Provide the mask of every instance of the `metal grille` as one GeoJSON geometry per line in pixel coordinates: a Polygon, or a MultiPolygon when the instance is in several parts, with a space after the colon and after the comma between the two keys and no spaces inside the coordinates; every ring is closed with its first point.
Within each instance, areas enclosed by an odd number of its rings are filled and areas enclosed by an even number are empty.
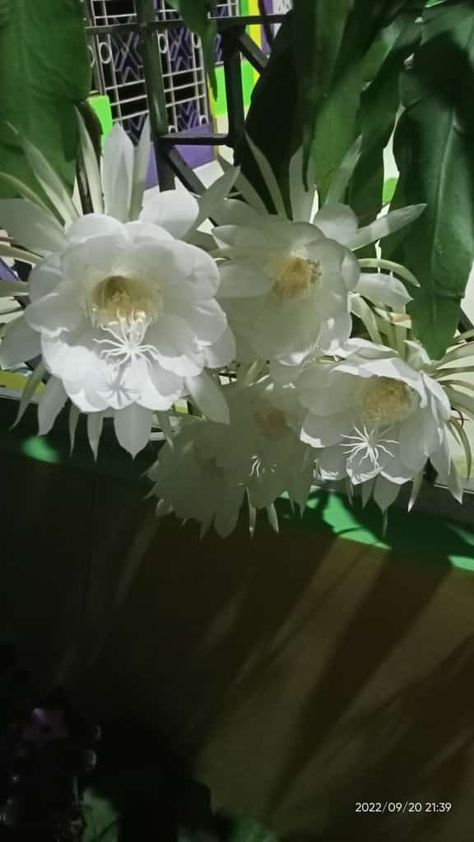
{"type": "MultiPolygon", "coordinates": [[[[138,32],[99,34],[92,36],[90,47],[96,87],[100,93],[107,94],[110,99],[113,119],[121,123],[136,142],[139,135],[147,112],[146,88],[138,32]]],[[[202,51],[199,39],[185,28],[175,28],[157,34],[162,64],[164,89],[169,129],[171,133],[186,131],[209,125],[211,121],[202,51]]],[[[88,0],[88,11],[91,24],[99,27],[116,23],[132,23],[137,20],[133,0],[88,0]]],[[[222,0],[216,4],[215,15],[221,17],[239,15],[239,0],[222,0]]],[[[162,0],[156,0],[157,20],[174,20],[180,16],[162,0]]],[[[218,63],[221,59],[220,38],[216,46],[218,63]]]]}

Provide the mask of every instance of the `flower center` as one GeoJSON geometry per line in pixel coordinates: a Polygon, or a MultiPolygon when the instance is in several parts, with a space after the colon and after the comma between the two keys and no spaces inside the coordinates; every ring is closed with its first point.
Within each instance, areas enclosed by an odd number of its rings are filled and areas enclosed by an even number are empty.
{"type": "Polygon", "coordinates": [[[261,409],[254,412],[254,417],[257,428],[264,437],[271,441],[277,440],[283,436],[288,430],[288,426],[283,412],[278,409],[270,406],[268,409],[261,409]]]}
{"type": "Polygon", "coordinates": [[[319,278],[321,273],[319,262],[315,262],[301,257],[293,256],[284,261],[278,268],[273,286],[273,291],[281,300],[297,298],[308,291],[313,283],[319,278]]]}
{"type": "Polygon", "coordinates": [[[104,278],[93,290],[90,305],[90,311],[94,323],[102,327],[106,327],[117,324],[127,324],[131,326],[138,324],[149,324],[158,317],[161,306],[161,294],[157,294],[156,290],[151,291],[147,285],[138,280],[117,275],[104,278]]]}
{"type": "Polygon", "coordinates": [[[401,422],[410,416],[415,408],[415,392],[405,383],[393,378],[376,376],[370,378],[364,387],[360,396],[360,410],[363,421],[368,427],[376,428],[401,422]]]}

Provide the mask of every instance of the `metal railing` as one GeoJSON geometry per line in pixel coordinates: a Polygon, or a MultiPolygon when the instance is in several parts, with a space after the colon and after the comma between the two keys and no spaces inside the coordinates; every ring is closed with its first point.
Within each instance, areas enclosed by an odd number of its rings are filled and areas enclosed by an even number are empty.
{"type": "Polygon", "coordinates": [[[158,20],[154,0],[143,0],[136,4],[136,21],[88,26],[87,31],[90,36],[121,35],[136,33],[139,37],[155,158],[160,189],[173,189],[175,176],[191,191],[198,194],[203,192],[204,186],[192,168],[180,153],[178,146],[226,146],[235,148],[244,130],[245,119],[244,98],[241,70],[241,58],[245,59],[260,73],[266,65],[268,57],[246,32],[248,26],[266,24],[271,25],[281,23],[286,14],[236,16],[215,19],[216,28],[221,39],[228,122],[228,132],[222,133],[205,131],[201,133],[177,132],[170,133],[168,127],[164,77],[158,39],[159,34],[168,30],[185,27],[183,20],[158,20]]]}

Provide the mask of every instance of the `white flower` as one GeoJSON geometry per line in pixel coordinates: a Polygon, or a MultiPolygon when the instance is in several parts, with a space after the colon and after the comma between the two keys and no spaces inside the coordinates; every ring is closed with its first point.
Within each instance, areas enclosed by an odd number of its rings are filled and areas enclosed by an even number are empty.
{"type": "MultiPolygon", "coordinates": [[[[351,330],[351,293],[363,295],[378,303],[404,305],[410,298],[402,284],[390,274],[360,272],[359,264],[352,252],[396,230],[416,218],[425,206],[415,206],[395,211],[360,229],[355,214],[348,206],[340,204],[338,191],[331,191],[327,203],[315,213],[318,198],[309,172],[307,190],[302,180],[302,152],[298,151],[291,162],[289,171],[291,210],[287,208],[266,158],[249,142],[277,213],[270,215],[255,197],[250,185],[239,175],[236,184],[253,207],[235,200],[224,200],[219,213],[214,214],[220,224],[214,231],[215,238],[223,245],[219,296],[237,339],[237,356],[243,362],[254,356],[298,365],[306,355],[317,348],[332,353],[349,338],[351,330]]],[[[388,262],[376,259],[361,261],[361,266],[384,266],[388,262]]]]}
{"type": "Polygon", "coordinates": [[[296,504],[304,508],[313,478],[314,456],[311,449],[300,441],[292,425],[298,425],[298,409],[294,396],[276,388],[267,378],[253,385],[230,387],[227,394],[230,410],[230,424],[226,426],[206,421],[193,420],[183,424],[182,431],[161,449],[158,460],[149,473],[154,482],[154,494],[160,498],[158,513],[174,511],[179,518],[198,520],[204,533],[212,524],[223,538],[235,528],[243,501],[247,499],[250,516],[250,526],[253,531],[257,509],[266,509],[272,526],[277,526],[274,502],[285,490],[296,504]]]}
{"type": "Polygon", "coordinates": [[[190,395],[204,414],[217,421],[228,421],[228,410],[219,388],[204,369],[227,365],[234,357],[234,341],[224,313],[214,297],[220,280],[215,262],[204,250],[175,238],[185,236],[198,218],[199,205],[187,191],[150,192],[140,211],[144,187],[143,166],[149,155],[140,146],[137,153],[121,128],[115,127],[106,141],[102,171],[103,197],[95,181],[91,193],[99,211],[77,217],[62,228],[47,212],[25,201],[22,216],[18,212],[20,199],[0,204],[6,225],[20,244],[45,255],[29,276],[30,303],[21,319],[14,322],[1,346],[1,358],[5,365],[28,360],[40,354],[54,385],[43,394],[40,432],[47,432],[68,397],[82,413],[114,412],[118,439],[133,455],[146,444],[151,427],[153,410],[168,410],[179,397],[190,395]]]}
{"type": "Polygon", "coordinates": [[[318,464],[322,479],[340,479],[347,476],[355,486],[374,480],[374,497],[383,509],[394,500],[401,485],[419,477],[429,459],[437,471],[441,481],[452,487],[454,467],[451,460],[447,435],[452,412],[449,399],[439,382],[422,370],[415,369],[392,349],[359,340],[350,340],[345,347],[346,358],[338,362],[325,361],[307,365],[295,382],[300,400],[307,412],[302,425],[302,440],[319,449],[318,464]]]}

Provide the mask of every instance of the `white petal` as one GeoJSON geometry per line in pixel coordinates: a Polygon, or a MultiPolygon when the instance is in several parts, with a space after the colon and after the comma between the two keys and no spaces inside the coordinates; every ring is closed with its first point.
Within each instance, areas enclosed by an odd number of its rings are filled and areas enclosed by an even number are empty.
{"type": "Polygon", "coordinates": [[[220,298],[250,297],[265,294],[271,290],[272,283],[267,274],[264,273],[261,268],[236,261],[230,261],[220,265],[220,284],[217,295],[220,298]]]}
{"type": "Polygon", "coordinates": [[[317,415],[327,416],[349,410],[354,404],[354,398],[357,387],[357,379],[350,375],[341,374],[337,372],[329,373],[321,366],[321,373],[315,365],[314,369],[309,369],[301,375],[298,381],[298,393],[302,404],[317,415]]]}
{"type": "Polygon", "coordinates": [[[139,216],[143,203],[144,193],[146,186],[152,150],[150,126],[150,118],[148,115],[142,129],[138,145],[135,151],[134,159],[132,195],[130,206],[130,218],[135,219],[139,216]]]}
{"type": "Polygon", "coordinates": [[[233,187],[240,171],[238,167],[233,167],[228,170],[221,176],[200,196],[198,201],[199,209],[198,215],[193,224],[194,229],[198,228],[204,221],[214,216],[214,211],[221,206],[233,187]]]}
{"type": "Polygon", "coordinates": [[[192,331],[184,320],[174,315],[165,315],[148,330],[146,336],[146,343],[153,345],[159,356],[160,366],[178,375],[192,377],[200,373],[204,363],[192,331]]]}
{"type": "Polygon", "coordinates": [[[331,415],[323,418],[311,413],[307,414],[304,420],[300,436],[301,440],[315,448],[319,448],[337,444],[341,441],[343,435],[349,434],[352,428],[352,421],[346,412],[331,415]]]}
{"type": "Polygon", "coordinates": [[[29,292],[28,284],[24,282],[16,280],[5,280],[0,277],[0,298],[9,297],[20,297],[27,296],[29,292]]]}
{"type": "Polygon", "coordinates": [[[439,436],[437,424],[430,408],[426,408],[415,413],[400,424],[400,447],[399,452],[402,462],[415,473],[419,472],[425,464],[427,456],[439,446],[439,436]]]}
{"type": "Polygon", "coordinates": [[[153,411],[141,407],[136,404],[131,404],[127,407],[115,412],[114,421],[115,432],[120,445],[134,457],[148,444],[152,425],[153,415],[153,411]]]}
{"type": "Polygon", "coordinates": [[[37,206],[23,199],[0,199],[0,228],[4,228],[17,244],[38,254],[45,254],[56,251],[60,251],[65,247],[66,242],[61,225],[54,217],[37,206]]]}
{"type": "Polygon", "coordinates": [[[38,407],[39,435],[46,435],[52,427],[59,413],[66,403],[67,395],[60,380],[51,377],[48,382],[44,391],[41,396],[38,407]]]}
{"type": "Polygon", "coordinates": [[[83,314],[78,303],[69,291],[69,294],[60,290],[59,292],[53,292],[30,304],[25,311],[25,318],[31,327],[36,330],[54,336],[65,330],[69,331],[76,328],[83,318],[83,314]]]}
{"type": "Polygon", "coordinates": [[[32,269],[28,280],[30,296],[30,300],[33,302],[53,291],[57,285],[63,278],[60,266],[60,260],[58,254],[52,257],[44,260],[32,269]]]}
{"type": "Polygon", "coordinates": [[[235,359],[236,353],[236,344],[234,336],[230,328],[228,326],[226,329],[215,343],[203,349],[204,361],[206,366],[210,368],[218,368],[227,365],[235,359]]]}
{"type": "Polygon", "coordinates": [[[124,377],[125,382],[137,393],[136,401],[139,405],[152,410],[162,412],[168,410],[184,394],[183,378],[163,368],[156,362],[149,366],[144,360],[137,360],[133,365],[128,367],[124,377]]]}
{"type": "Polygon", "coordinates": [[[352,240],[357,231],[358,225],[357,217],[352,210],[348,206],[341,204],[327,204],[316,213],[313,222],[323,233],[327,237],[341,244],[346,245],[352,240]]]}
{"type": "Polygon", "coordinates": [[[412,300],[403,283],[392,275],[384,274],[380,273],[362,273],[355,289],[358,294],[363,296],[378,305],[388,306],[399,312],[403,311],[408,302],[412,300]]]}
{"type": "Polygon", "coordinates": [[[214,210],[213,216],[218,226],[237,225],[243,225],[247,226],[254,221],[259,221],[261,217],[259,213],[243,201],[235,199],[225,199],[219,207],[214,210]]]}
{"type": "Polygon", "coordinates": [[[102,362],[93,348],[92,340],[78,336],[73,340],[66,334],[60,334],[54,337],[46,335],[42,336],[41,346],[45,362],[50,372],[61,379],[73,381],[77,383],[88,381],[92,372],[97,370],[102,362]]]}
{"type": "Polygon", "coordinates": [[[223,333],[227,326],[227,320],[224,311],[215,299],[207,299],[199,301],[187,301],[183,299],[171,299],[169,305],[169,313],[180,318],[185,322],[199,342],[207,345],[218,340],[223,333]]]}
{"type": "Polygon", "coordinates": [[[214,527],[217,533],[223,538],[228,537],[233,531],[237,524],[245,490],[242,486],[228,487],[224,496],[223,494],[214,522],[214,527]]]}
{"type": "Polygon", "coordinates": [[[307,166],[306,177],[308,188],[305,187],[305,183],[303,177],[303,172],[304,160],[303,147],[300,147],[295,153],[290,160],[289,167],[289,181],[292,216],[293,221],[311,221],[316,196],[314,167],[311,155],[307,166]]]}
{"type": "Polygon", "coordinates": [[[140,215],[140,220],[157,224],[164,228],[176,238],[182,238],[190,229],[198,216],[199,208],[197,200],[186,190],[175,190],[161,191],[157,188],[153,188],[145,193],[143,208],[140,215]]]}
{"type": "Polygon", "coordinates": [[[376,480],[373,495],[375,501],[382,511],[385,511],[395,501],[399,494],[400,490],[400,486],[391,482],[383,476],[378,476],[376,480]]]}
{"type": "Polygon", "coordinates": [[[3,367],[15,366],[33,359],[39,355],[41,351],[40,335],[29,326],[24,316],[20,316],[11,323],[8,327],[5,335],[0,344],[0,362],[3,367]]]}
{"type": "Polygon", "coordinates": [[[376,241],[396,231],[417,219],[425,209],[426,205],[422,204],[418,204],[399,209],[379,217],[370,224],[360,229],[351,239],[348,245],[351,249],[356,250],[376,241]]]}
{"type": "Polygon", "coordinates": [[[139,244],[151,241],[174,241],[173,236],[164,228],[156,224],[150,222],[146,222],[142,220],[136,220],[127,223],[125,226],[125,233],[135,244],[139,244]]]}
{"type": "Polygon", "coordinates": [[[425,374],[422,374],[423,381],[427,389],[434,397],[437,409],[441,418],[448,420],[451,415],[451,408],[449,399],[441,384],[425,374]]]}
{"type": "Polygon", "coordinates": [[[96,236],[111,234],[123,234],[124,230],[123,223],[112,217],[104,214],[92,213],[83,216],[74,222],[66,231],[67,237],[70,242],[80,242],[96,236]]]}
{"type": "Polygon", "coordinates": [[[213,298],[217,291],[219,284],[219,273],[215,261],[199,248],[179,241],[160,243],[159,266],[159,276],[166,293],[179,297],[198,299],[213,298]]]}
{"type": "Polygon", "coordinates": [[[102,176],[105,210],[107,214],[123,222],[128,221],[131,197],[134,162],[134,146],[121,126],[117,123],[106,137],[103,149],[102,176]]]}
{"type": "Polygon", "coordinates": [[[196,404],[206,417],[213,421],[228,424],[230,420],[227,401],[221,388],[204,370],[199,376],[186,378],[186,386],[191,396],[194,400],[196,404]]]}

